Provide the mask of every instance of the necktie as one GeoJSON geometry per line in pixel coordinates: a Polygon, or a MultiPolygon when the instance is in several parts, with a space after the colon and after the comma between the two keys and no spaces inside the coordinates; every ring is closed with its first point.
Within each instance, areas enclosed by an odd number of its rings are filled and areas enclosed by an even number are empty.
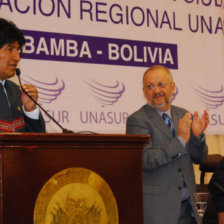
{"type": "Polygon", "coordinates": [[[0,86],[1,91],[2,89],[3,99],[7,101],[8,106],[10,107],[10,103],[8,97],[7,92],[4,85],[1,83],[0,86]]]}
{"type": "Polygon", "coordinates": [[[175,136],[175,131],[173,126],[171,122],[171,120],[168,114],[167,113],[163,113],[162,116],[165,122],[165,123],[171,132],[173,136],[174,138],[175,136]]]}

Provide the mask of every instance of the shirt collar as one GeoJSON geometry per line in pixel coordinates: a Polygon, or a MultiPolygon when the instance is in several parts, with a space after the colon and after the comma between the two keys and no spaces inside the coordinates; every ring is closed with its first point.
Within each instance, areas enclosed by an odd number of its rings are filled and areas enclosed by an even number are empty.
{"type": "Polygon", "coordinates": [[[0,80],[0,84],[1,82],[4,87],[5,84],[5,80],[0,80]]]}
{"type": "Polygon", "coordinates": [[[164,111],[158,111],[157,109],[157,111],[161,117],[163,114],[164,113],[168,114],[170,118],[172,117],[171,114],[171,109],[169,108],[168,110],[163,112],[164,111]]]}

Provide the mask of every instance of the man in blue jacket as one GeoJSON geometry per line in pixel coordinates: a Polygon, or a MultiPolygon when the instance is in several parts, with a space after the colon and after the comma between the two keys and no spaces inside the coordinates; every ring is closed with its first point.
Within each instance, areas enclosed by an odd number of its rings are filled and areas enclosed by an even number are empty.
{"type": "MultiPolygon", "coordinates": [[[[1,104],[0,109],[0,132],[45,132],[45,123],[40,111],[36,106],[34,102],[12,81],[8,80],[15,75],[15,70],[20,60],[20,51],[21,47],[25,44],[25,39],[22,31],[17,28],[15,24],[0,17],[0,100],[1,104]]],[[[32,85],[24,84],[23,87],[25,91],[37,101],[38,99],[38,93],[36,88],[32,85]]]]}

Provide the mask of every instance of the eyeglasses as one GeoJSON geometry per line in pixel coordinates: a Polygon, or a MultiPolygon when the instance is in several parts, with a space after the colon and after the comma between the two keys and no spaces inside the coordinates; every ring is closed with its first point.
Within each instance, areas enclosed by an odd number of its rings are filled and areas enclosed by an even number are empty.
{"type": "Polygon", "coordinates": [[[161,89],[166,87],[168,83],[162,82],[161,82],[156,85],[152,84],[146,85],[143,86],[145,87],[149,90],[155,90],[155,88],[156,86],[161,89]]]}

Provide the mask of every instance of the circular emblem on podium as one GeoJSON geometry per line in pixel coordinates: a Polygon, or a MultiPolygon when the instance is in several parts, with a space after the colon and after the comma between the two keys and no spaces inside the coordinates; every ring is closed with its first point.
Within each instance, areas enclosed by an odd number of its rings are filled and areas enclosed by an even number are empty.
{"type": "Polygon", "coordinates": [[[118,224],[118,210],[116,200],[111,189],[104,179],[94,172],[88,169],[82,168],[69,168],[56,174],[47,181],[41,190],[36,201],[34,212],[34,224],[118,224]]]}

